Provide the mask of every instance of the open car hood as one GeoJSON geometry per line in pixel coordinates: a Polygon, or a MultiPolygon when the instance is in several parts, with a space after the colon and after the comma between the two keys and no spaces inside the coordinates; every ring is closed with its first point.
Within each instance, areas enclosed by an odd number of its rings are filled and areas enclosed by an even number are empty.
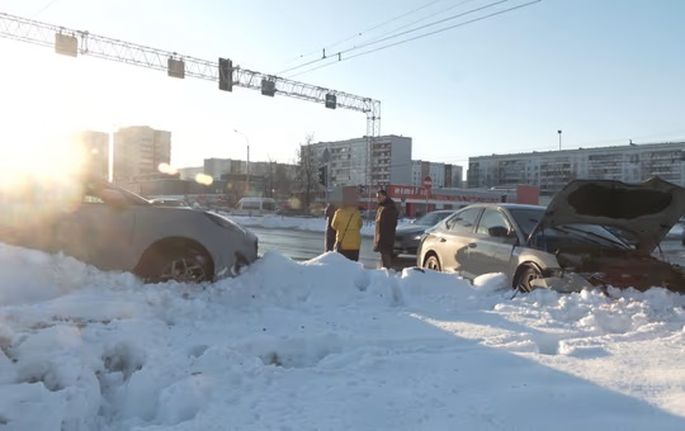
{"type": "Polygon", "coordinates": [[[592,224],[616,227],[633,235],[637,249],[645,252],[651,253],[685,212],[685,189],[656,177],[639,184],[629,184],[612,180],[575,180],[566,185],[561,191],[554,196],[539,224],[538,229],[568,224],[592,224]]]}

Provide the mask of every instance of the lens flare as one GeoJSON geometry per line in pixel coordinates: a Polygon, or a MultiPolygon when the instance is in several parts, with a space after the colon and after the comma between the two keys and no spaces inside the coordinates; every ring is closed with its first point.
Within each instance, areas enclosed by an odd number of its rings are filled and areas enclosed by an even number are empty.
{"type": "Polygon", "coordinates": [[[169,175],[174,175],[178,174],[178,170],[175,168],[166,163],[160,163],[158,167],[158,171],[161,173],[169,175]]]}
{"type": "Polygon", "coordinates": [[[45,226],[47,220],[53,220],[62,212],[70,211],[80,202],[84,182],[88,174],[85,170],[86,149],[82,148],[74,141],[29,135],[26,131],[22,133],[6,133],[10,130],[6,127],[0,135],[0,203],[3,209],[0,215],[0,227],[11,230],[21,226],[45,226]]]}
{"type": "Polygon", "coordinates": [[[212,184],[214,180],[211,176],[204,174],[200,173],[195,176],[195,181],[198,183],[202,185],[208,186],[212,184]]]}

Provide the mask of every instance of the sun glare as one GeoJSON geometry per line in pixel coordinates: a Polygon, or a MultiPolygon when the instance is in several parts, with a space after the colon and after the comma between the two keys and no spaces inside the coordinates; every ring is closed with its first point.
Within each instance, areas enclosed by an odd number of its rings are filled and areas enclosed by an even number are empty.
{"type": "Polygon", "coordinates": [[[3,207],[1,217],[5,225],[42,226],[44,220],[50,219],[55,215],[69,211],[80,201],[83,189],[84,162],[85,156],[84,152],[74,141],[22,134],[10,134],[6,128],[0,136],[0,202],[3,207]]]}
{"type": "Polygon", "coordinates": [[[49,182],[53,184],[71,181],[83,173],[86,150],[79,147],[78,143],[65,139],[36,136],[31,137],[25,136],[5,136],[0,132],[0,140],[3,144],[0,150],[0,187],[12,187],[28,180],[49,182]]]}

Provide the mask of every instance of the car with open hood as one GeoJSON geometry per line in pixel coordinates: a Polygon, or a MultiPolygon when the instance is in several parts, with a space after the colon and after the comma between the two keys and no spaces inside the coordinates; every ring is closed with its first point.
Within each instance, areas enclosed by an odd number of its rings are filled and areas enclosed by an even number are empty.
{"type": "Polygon", "coordinates": [[[172,280],[183,282],[196,282],[209,281],[238,274],[241,269],[258,258],[258,240],[254,234],[222,215],[207,211],[185,207],[157,206],[135,194],[106,182],[93,181],[49,193],[36,193],[34,187],[13,197],[0,196],[4,211],[0,219],[0,241],[21,246],[55,253],[60,252],[104,270],[129,271],[150,282],[160,282],[172,280]]]}
{"type": "Polygon", "coordinates": [[[633,287],[641,291],[658,285],[679,292],[685,292],[685,277],[681,268],[659,259],[654,252],[670,230],[685,212],[685,189],[658,178],[653,178],[641,184],[631,184],[610,180],[574,180],[555,196],[547,207],[512,204],[479,204],[466,207],[427,231],[422,240],[417,255],[417,266],[443,271],[458,272],[470,280],[484,273],[499,272],[506,274],[514,288],[525,292],[542,286],[562,291],[572,291],[591,286],[633,287]]]}

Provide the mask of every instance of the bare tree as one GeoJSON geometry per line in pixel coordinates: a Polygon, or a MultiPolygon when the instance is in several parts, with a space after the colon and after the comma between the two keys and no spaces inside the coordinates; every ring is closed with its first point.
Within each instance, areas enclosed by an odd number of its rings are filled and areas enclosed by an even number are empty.
{"type": "Polygon", "coordinates": [[[308,211],[309,210],[314,192],[318,189],[318,164],[314,156],[311,146],[313,139],[313,134],[308,134],[305,139],[305,143],[300,145],[298,153],[298,181],[303,197],[303,208],[308,211]]]}

